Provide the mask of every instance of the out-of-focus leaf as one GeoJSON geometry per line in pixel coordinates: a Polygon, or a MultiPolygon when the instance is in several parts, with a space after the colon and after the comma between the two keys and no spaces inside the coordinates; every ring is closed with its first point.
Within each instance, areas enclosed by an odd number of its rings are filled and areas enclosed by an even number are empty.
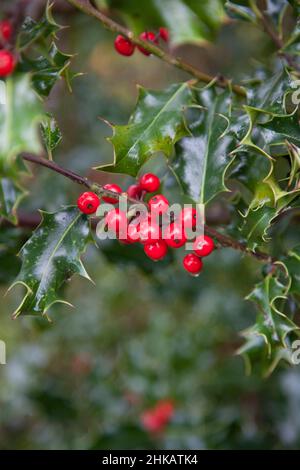
{"type": "Polygon", "coordinates": [[[19,204],[26,194],[26,191],[17,183],[13,179],[9,178],[2,177],[0,180],[0,217],[3,217],[11,222],[15,224],[17,221],[16,211],[19,204]]]}
{"type": "Polygon", "coordinates": [[[162,91],[157,91],[147,90],[140,87],[138,100],[136,108],[127,125],[118,126],[112,126],[113,130],[113,136],[109,139],[112,143],[114,148],[114,164],[102,166],[97,168],[106,171],[116,173],[124,173],[133,176],[137,175],[142,165],[154,154],[158,152],[163,152],[168,158],[173,150],[174,144],[181,138],[189,134],[184,119],[183,111],[192,101],[192,96],[188,81],[187,83],[175,84],[162,91]]]}
{"type": "Polygon", "coordinates": [[[44,142],[46,148],[48,153],[49,158],[52,159],[52,153],[59,144],[62,138],[62,135],[60,130],[54,117],[48,114],[41,123],[41,129],[44,142]]]}
{"type": "Polygon", "coordinates": [[[16,155],[22,152],[31,152],[38,153],[42,150],[38,130],[39,126],[44,114],[41,103],[31,86],[30,77],[27,75],[14,75],[6,80],[6,104],[1,106],[2,110],[0,114],[0,172],[6,174],[11,172],[16,155]]]}
{"type": "Polygon", "coordinates": [[[175,157],[170,161],[170,165],[183,190],[183,192],[194,200],[200,203],[205,204],[215,197],[219,192],[227,190],[224,182],[226,170],[232,161],[229,155],[230,151],[235,147],[236,142],[230,130],[230,117],[231,95],[230,91],[225,91],[218,95],[214,90],[208,89],[200,94],[199,102],[201,106],[196,122],[192,123],[190,127],[193,135],[183,139],[177,144],[175,157]]]}
{"type": "Polygon", "coordinates": [[[25,287],[26,293],[21,303],[14,313],[14,317],[24,314],[39,314],[46,315],[50,307],[57,302],[69,304],[60,298],[59,291],[62,285],[76,273],[88,279],[90,279],[80,259],[90,239],[88,218],[75,207],[69,207],[54,213],[42,212],[43,218],[42,222],[22,248],[20,254],[22,261],[21,271],[11,288],[19,284],[25,287]]]}
{"type": "Polygon", "coordinates": [[[229,16],[234,19],[247,21],[249,22],[256,23],[256,17],[252,9],[248,7],[232,1],[226,1],[225,5],[225,9],[228,15],[229,16]]]}
{"type": "Polygon", "coordinates": [[[6,284],[12,281],[16,276],[20,268],[20,261],[16,254],[20,250],[21,246],[24,241],[24,235],[22,232],[22,230],[15,227],[1,227],[0,234],[0,283],[6,284]]]}
{"type": "Polygon", "coordinates": [[[171,40],[173,44],[188,43],[199,43],[213,39],[225,17],[222,0],[202,0],[201,2],[196,0],[166,0],[162,2],[158,0],[149,0],[143,4],[143,8],[138,0],[129,0],[126,2],[119,0],[109,0],[108,5],[121,13],[129,27],[136,33],[151,29],[156,29],[163,25],[167,26],[171,34],[171,40]]]}

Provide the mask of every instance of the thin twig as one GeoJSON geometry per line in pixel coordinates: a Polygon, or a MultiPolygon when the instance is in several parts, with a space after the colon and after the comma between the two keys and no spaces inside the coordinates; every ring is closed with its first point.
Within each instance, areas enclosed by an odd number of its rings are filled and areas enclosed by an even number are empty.
{"type": "MultiPolygon", "coordinates": [[[[71,180],[76,183],[84,186],[100,195],[110,196],[118,199],[121,197],[126,197],[129,202],[133,204],[143,204],[148,205],[140,200],[128,197],[125,193],[120,194],[107,190],[102,186],[87,179],[69,170],[64,168],[52,161],[30,154],[21,154],[22,158],[27,161],[46,167],[59,174],[70,179],[71,180]]],[[[251,256],[260,261],[267,263],[274,263],[276,260],[272,258],[269,254],[259,251],[252,251],[248,249],[246,245],[226,235],[222,234],[208,225],[205,225],[205,232],[214,238],[224,247],[230,247],[251,256]]]]}
{"type": "Polygon", "coordinates": [[[180,58],[168,53],[156,45],[152,42],[144,41],[134,35],[133,32],[111,19],[93,6],[89,0],[68,0],[72,5],[86,14],[95,18],[102,23],[105,28],[115,33],[121,34],[128,39],[134,44],[142,47],[150,53],[167,63],[190,74],[197,79],[205,83],[209,83],[214,80],[217,85],[223,88],[230,86],[233,91],[238,95],[245,97],[246,93],[243,87],[231,83],[231,81],[221,76],[216,78],[197,69],[190,64],[184,61],[180,58]]]}

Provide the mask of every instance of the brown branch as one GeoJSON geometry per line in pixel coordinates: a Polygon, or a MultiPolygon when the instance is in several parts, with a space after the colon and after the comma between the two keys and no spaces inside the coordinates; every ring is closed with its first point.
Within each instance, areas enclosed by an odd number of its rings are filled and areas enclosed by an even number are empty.
{"type": "Polygon", "coordinates": [[[190,74],[197,79],[205,83],[209,83],[214,80],[217,85],[223,88],[230,87],[238,95],[245,97],[246,93],[243,87],[231,83],[231,81],[221,76],[215,77],[205,73],[197,69],[190,64],[184,61],[180,58],[168,53],[156,45],[152,42],[144,41],[137,37],[129,30],[108,17],[92,5],[89,0],[68,0],[72,5],[88,15],[95,18],[102,23],[105,28],[115,33],[118,33],[129,39],[132,43],[138,46],[141,46],[150,53],[167,63],[190,74]]]}
{"type": "MultiPolygon", "coordinates": [[[[68,178],[76,183],[84,186],[100,195],[111,196],[115,198],[125,197],[126,196],[129,202],[133,204],[143,204],[148,205],[140,200],[128,197],[125,193],[120,194],[104,189],[104,187],[85,178],[69,170],[64,168],[50,160],[29,154],[21,154],[22,158],[27,161],[46,167],[59,174],[68,178]]],[[[214,238],[224,247],[230,247],[251,256],[260,261],[268,263],[274,263],[276,260],[272,258],[269,254],[259,251],[260,250],[255,251],[249,250],[246,245],[228,236],[221,233],[209,226],[205,224],[205,232],[214,238]]],[[[19,220],[24,226],[28,227],[33,220],[27,220],[24,217],[19,220]]],[[[35,220],[33,223],[37,225],[39,223],[35,220]]]]}

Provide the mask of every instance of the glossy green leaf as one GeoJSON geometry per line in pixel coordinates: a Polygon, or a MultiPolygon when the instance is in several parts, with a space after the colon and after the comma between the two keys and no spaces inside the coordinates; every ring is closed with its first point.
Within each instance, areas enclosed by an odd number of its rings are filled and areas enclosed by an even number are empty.
{"type": "Polygon", "coordinates": [[[211,40],[216,34],[225,17],[222,0],[202,0],[201,2],[197,0],[164,0],[164,2],[157,0],[149,0],[143,4],[143,8],[138,0],[129,0],[125,2],[121,0],[108,0],[108,5],[121,14],[129,27],[136,33],[140,33],[146,30],[154,30],[161,26],[167,26],[171,34],[171,40],[173,44],[188,43],[200,43],[204,41],[211,40]]]}
{"type": "Polygon", "coordinates": [[[268,232],[275,218],[279,215],[279,211],[274,207],[269,207],[265,205],[262,205],[256,208],[250,208],[247,212],[243,217],[243,219],[240,230],[241,235],[247,243],[247,247],[251,250],[255,251],[256,248],[264,242],[268,242],[268,232]]]}
{"type": "Polygon", "coordinates": [[[194,200],[205,205],[219,193],[226,190],[224,179],[226,170],[232,161],[232,159],[229,155],[230,151],[235,147],[236,143],[234,136],[230,131],[230,117],[231,95],[230,91],[225,91],[218,95],[214,90],[209,89],[201,92],[197,119],[190,127],[193,135],[183,139],[177,144],[175,157],[170,161],[170,165],[178,180],[184,193],[194,200]]]}
{"type": "Polygon", "coordinates": [[[16,211],[19,204],[26,194],[26,191],[13,180],[14,179],[2,177],[0,180],[0,217],[3,217],[13,223],[16,223],[17,221],[16,211]]]}
{"type": "Polygon", "coordinates": [[[79,75],[70,73],[69,68],[72,55],[64,53],[58,50],[56,45],[53,41],[49,47],[45,49],[44,54],[34,58],[29,58],[24,55],[21,58],[19,65],[19,70],[23,72],[30,72],[33,86],[37,93],[42,97],[48,97],[57,80],[63,77],[66,79],[68,87],[70,88],[71,79],[79,75]]]}
{"type": "Polygon", "coordinates": [[[271,77],[267,77],[261,82],[257,86],[248,88],[247,95],[248,93],[248,106],[246,107],[261,113],[268,114],[274,116],[284,116],[287,114],[286,109],[286,95],[291,92],[292,88],[291,86],[293,81],[289,73],[284,69],[271,77]]]}
{"type": "Polygon", "coordinates": [[[177,141],[188,134],[184,118],[183,110],[192,102],[192,96],[188,81],[187,83],[175,84],[162,91],[147,90],[140,87],[138,100],[134,114],[131,117],[127,125],[122,125],[112,126],[113,130],[113,136],[109,139],[113,145],[114,149],[114,164],[102,166],[97,168],[106,171],[116,173],[124,173],[135,177],[144,163],[153,155],[158,152],[162,152],[167,158],[171,155],[174,145],[177,141]]]}
{"type": "Polygon", "coordinates": [[[16,280],[11,287],[21,284],[25,287],[26,293],[21,303],[13,315],[16,317],[23,314],[46,314],[53,304],[58,302],[69,304],[60,298],[59,293],[61,286],[76,273],[88,279],[90,279],[80,259],[90,239],[88,218],[73,206],[54,213],[42,213],[43,219],[40,225],[33,233],[31,237],[22,248],[20,254],[22,262],[21,270],[16,280]]]}
{"type": "Polygon", "coordinates": [[[280,359],[285,359],[289,361],[289,351],[288,347],[289,335],[299,329],[295,323],[283,313],[284,304],[287,298],[291,283],[290,277],[287,272],[283,273],[285,269],[283,264],[278,265],[275,274],[270,273],[259,283],[255,286],[252,292],[245,298],[255,303],[259,311],[257,316],[255,325],[242,332],[242,336],[246,339],[246,343],[239,349],[238,353],[244,355],[249,363],[253,354],[259,350],[261,355],[266,354],[268,366],[265,371],[266,375],[274,369],[280,359]]]}
{"type": "Polygon", "coordinates": [[[0,172],[5,174],[10,172],[16,156],[20,153],[24,151],[38,153],[41,151],[41,146],[38,129],[44,114],[41,103],[31,86],[29,75],[19,75],[15,74],[6,81],[6,104],[1,106],[2,111],[0,115],[0,172]]]}
{"type": "Polygon", "coordinates": [[[54,117],[48,114],[41,123],[41,129],[44,143],[50,159],[52,159],[52,153],[59,144],[62,138],[62,135],[60,130],[54,117]]]}
{"type": "MultiPolygon", "coordinates": [[[[286,144],[285,143],[286,140],[296,145],[300,145],[300,131],[298,115],[295,112],[293,115],[287,116],[276,116],[266,123],[258,124],[259,131],[263,131],[264,143],[270,146],[286,144]]],[[[272,154],[272,151],[269,152],[272,154]]]]}

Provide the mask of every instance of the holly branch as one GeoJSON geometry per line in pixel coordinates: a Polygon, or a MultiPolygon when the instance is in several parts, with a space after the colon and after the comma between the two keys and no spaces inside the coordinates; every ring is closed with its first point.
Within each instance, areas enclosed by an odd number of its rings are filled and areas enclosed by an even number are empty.
{"type": "Polygon", "coordinates": [[[228,79],[222,76],[218,76],[216,77],[201,71],[190,64],[175,56],[165,51],[152,42],[143,41],[138,37],[133,34],[133,32],[110,18],[91,4],[89,0],[68,0],[72,5],[88,15],[95,18],[102,23],[105,28],[115,33],[121,34],[135,45],[140,46],[153,55],[167,63],[179,69],[188,73],[200,81],[206,83],[211,83],[213,80],[219,87],[226,88],[230,86],[233,91],[238,95],[244,97],[246,96],[246,91],[240,85],[234,84],[228,79]]]}
{"type": "MultiPolygon", "coordinates": [[[[103,186],[91,181],[85,177],[81,176],[74,172],[61,166],[54,162],[41,157],[26,153],[25,153],[20,156],[25,160],[30,162],[47,168],[63,176],[80,185],[84,186],[88,189],[93,191],[100,196],[105,196],[112,197],[119,200],[122,197],[126,197],[129,202],[133,204],[145,204],[147,207],[147,203],[137,199],[130,197],[125,193],[119,194],[104,188],[103,186]]],[[[267,263],[274,263],[277,261],[268,254],[259,250],[253,251],[248,249],[246,245],[231,237],[223,234],[208,225],[205,225],[205,232],[217,240],[222,247],[229,247],[251,256],[260,261],[267,263]]]]}

